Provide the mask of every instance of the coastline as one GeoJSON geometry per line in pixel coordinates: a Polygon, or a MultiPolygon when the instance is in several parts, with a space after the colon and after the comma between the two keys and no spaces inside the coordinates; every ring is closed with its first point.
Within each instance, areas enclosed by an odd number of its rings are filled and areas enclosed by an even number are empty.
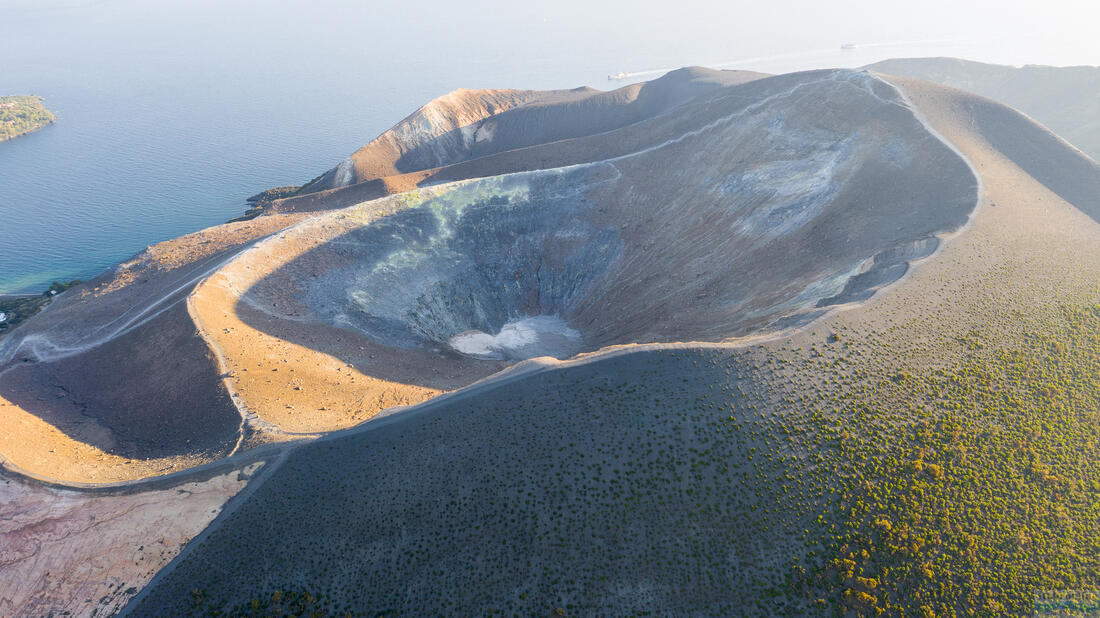
{"type": "Polygon", "coordinates": [[[46,308],[56,296],[73,287],[80,284],[80,279],[63,282],[54,281],[47,289],[40,293],[6,293],[0,294],[0,338],[2,338],[21,323],[29,319],[46,308]]]}
{"type": "Polygon", "coordinates": [[[56,123],[56,119],[40,124],[40,125],[6,137],[0,135],[0,143],[8,142],[27,135],[34,133],[56,123]]]}

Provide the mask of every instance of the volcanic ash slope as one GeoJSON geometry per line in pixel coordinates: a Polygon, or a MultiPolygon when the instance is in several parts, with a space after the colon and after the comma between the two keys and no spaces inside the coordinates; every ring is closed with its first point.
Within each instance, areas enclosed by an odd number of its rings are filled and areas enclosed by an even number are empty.
{"type": "Polygon", "coordinates": [[[242,419],[222,381],[214,357],[187,312],[186,299],[197,283],[242,246],[303,219],[303,215],[278,215],[224,225],[155,245],[117,268],[59,296],[44,310],[0,340],[0,461],[18,471],[68,483],[109,483],[153,476],[199,465],[231,453],[240,439],[242,419]]]}

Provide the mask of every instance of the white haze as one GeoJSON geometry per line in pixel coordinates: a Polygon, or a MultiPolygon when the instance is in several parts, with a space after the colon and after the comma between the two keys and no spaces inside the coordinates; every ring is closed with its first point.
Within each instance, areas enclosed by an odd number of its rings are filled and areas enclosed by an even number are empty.
{"type": "Polygon", "coordinates": [[[588,0],[379,2],[355,0],[266,1],[216,0],[0,0],[0,38],[16,45],[41,46],[62,55],[86,44],[115,47],[140,63],[173,62],[175,56],[221,54],[225,64],[204,67],[221,73],[248,61],[253,70],[288,76],[310,71],[347,73],[348,79],[373,79],[378,71],[365,74],[358,67],[377,68],[380,62],[403,73],[421,75],[433,94],[459,87],[566,87],[586,84],[607,88],[607,73],[641,73],[640,78],[689,64],[777,72],[833,66],[856,66],[891,57],[949,55],[1002,64],[1100,65],[1100,42],[1094,31],[1100,20],[1100,4],[1084,0],[1054,0],[1042,3],[1007,0],[930,0],[906,3],[865,0],[736,2],[717,0],[598,2],[588,0]],[[90,40],[59,27],[57,41],[19,40],[26,20],[54,20],[76,15],[82,22],[90,40]],[[315,59],[319,50],[330,53],[329,66],[302,66],[302,58],[315,59]],[[847,42],[856,48],[841,51],[847,42]]]}

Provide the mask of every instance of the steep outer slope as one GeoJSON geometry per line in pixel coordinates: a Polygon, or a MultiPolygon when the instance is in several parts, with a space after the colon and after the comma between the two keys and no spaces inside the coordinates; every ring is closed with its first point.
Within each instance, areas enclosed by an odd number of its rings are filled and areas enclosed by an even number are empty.
{"type": "Polygon", "coordinates": [[[543,355],[562,358],[616,344],[723,339],[778,329],[814,318],[835,304],[862,300],[906,272],[908,261],[930,255],[943,235],[964,225],[976,201],[975,179],[962,160],[923,128],[889,85],[864,73],[825,71],[763,79],[707,95],[662,116],[571,145],[565,152],[603,151],[614,156],[591,163],[434,186],[318,216],[259,243],[218,270],[193,292],[188,304],[202,335],[216,352],[230,391],[257,428],[273,425],[283,431],[306,432],[346,427],[391,405],[416,402],[491,374],[517,360],[543,355]]]}
{"type": "MultiPolygon", "coordinates": [[[[1100,417],[1100,253],[1100,225],[989,146],[1003,136],[981,134],[989,102],[964,93],[892,77],[935,128],[970,160],[983,182],[983,200],[969,227],[889,290],[848,311],[833,313],[799,333],[752,346],[639,347],[562,364],[380,421],[299,450],[236,511],[221,516],[193,552],[159,577],[131,613],[202,614],[212,609],[475,614],[502,613],[575,615],[631,613],[721,615],[1029,615],[1068,591],[1100,588],[1100,417]]],[[[1081,156],[1054,141],[1041,155],[1070,166],[1081,156]]],[[[1019,115],[1012,131],[1029,131],[1019,115]]]]}
{"type": "Polygon", "coordinates": [[[430,102],[359,150],[339,165],[303,187],[305,193],[328,190],[391,176],[449,165],[487,155],[558,140],[605,132],[652,117],[696,97],[722,87],[748,82],[766,75],[747,71],[720,71],[696,67],[673,71],[655,80],[631,85],[609,92],[586,88],[549,91],[492,90],[458,90],[430,102]]]}
{"type": "Polygon", "coordinates": [[[242,245],[301,220],[301,215],[278,215],[242,223],[228,224],[155,245],[113,271],[59,296],[46,310],[0,339],[0,460],[5,466],[53,480],[100,483],[141,478],[197,465],[233,452],[241,438],[242,420],[221,379],[215,360],[187,314],[185,300],[194,285],[242,245]]]}
{"type": "Polygon", "coordinates": [[[1070,142],[1095,160],[1100,159],[1100,67],[1083,66],[1073,67],[1056,67],[1032,65],[1017,67],[987,64],[951,58],[890,59],[866,67],[884,73],[925,80],[968,91],[993,99],[1024,112],[1070,142]]]}

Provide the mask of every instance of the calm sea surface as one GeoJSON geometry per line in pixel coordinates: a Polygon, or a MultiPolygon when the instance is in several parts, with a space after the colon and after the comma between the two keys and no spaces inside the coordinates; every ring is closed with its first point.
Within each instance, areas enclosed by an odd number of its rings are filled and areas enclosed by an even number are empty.
{"type": "Polygon", "coordinates": [[[608,82],[607,73],[632,72],[634,81],[655,77],[659,70],[690,64],[707,64],[774,72],[829,66],[855,66],[895,56],[954,55],[1006,62],[1025,62],[974,42],[877,44],[841,52],[846,34],[820,35],[805,52],[781,41],[731,35],[715,24],[674,23],[641,45],[636,34],[654,26],[638,18],[596,15],[580,25],[538,8],[456,13],[451,4],[377,6],[371,3],[183,2],[0,0],[0,94],[38,94],[59,120],[44,130],[0,145],[0,293],[40,291],[52,280],[91,277],[156,242],[223,222],[244,212],[246,197],[268,187],[308,181],[430,99],[459,87],[561,88],[588,85],[606,89],[632,81],[608,82]]]}

